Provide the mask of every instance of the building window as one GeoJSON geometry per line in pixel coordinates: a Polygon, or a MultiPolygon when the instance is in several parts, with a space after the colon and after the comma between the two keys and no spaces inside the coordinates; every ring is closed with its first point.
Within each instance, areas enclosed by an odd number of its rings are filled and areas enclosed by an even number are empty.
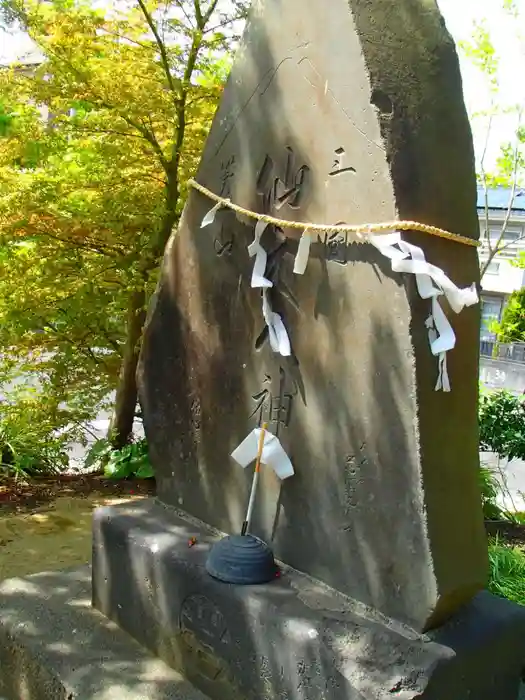
{"type": "Polygon", "coordinates": [[[490,262],[487,267],[485,271],[485,274],[494,275],[498,275],[500,271],[500,263],[498,262],[490,262]]]}
{"type": "Polygon", "coordinates": [[[498,229],[490,229],[490,236],[491,242],[495,243],[497,241],[501,238],[501,242],[505,244],[511,242],[516,241],[523,235],[523,231],[519,229],[509,230],[508,228],[501,236],[502,227],[498,229]]]}
{"type": "MultiPolygon", "coordinates": [[[[493,248],[499,243],[499,249],[498,256],[504,258],[514,258],[519,252],[525,248],[525,238],[523,228],[516,228],[508,229],[502,234],[501,226],[498,228],[489,228],[490,243],[493,248]]],[[[488,248],[487,233],[486,229],[482,229],[481,244],[481,250],[487,254],[488,248]]]]}
{"type": "Polygon", "coordinates": [[[495,297],[483,297],[481,301],[481,336],[482,340],[490,341],[495,339],[495,335],[490,330],[491,324],[495,321],[499,321],[501,317],[502,305],[502,299],[495,297]]]}

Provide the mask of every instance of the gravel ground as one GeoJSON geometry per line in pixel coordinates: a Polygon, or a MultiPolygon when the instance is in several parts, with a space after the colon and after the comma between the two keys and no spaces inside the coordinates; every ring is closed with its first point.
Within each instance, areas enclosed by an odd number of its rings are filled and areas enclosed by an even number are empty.
{"type": "Polygon", "coordinates": [[[119,503],[155,495],[155,484],[153,480],[144,481],[134,480],[112,481],[96,476],[85,475],[36,480],[26,484],[11,480],[0,483],[0,580],[24,576],[43,571],[59,570],[84,565],[90,561],[92,543],[91,530],[93,509],[100,505],[119,503]]]}

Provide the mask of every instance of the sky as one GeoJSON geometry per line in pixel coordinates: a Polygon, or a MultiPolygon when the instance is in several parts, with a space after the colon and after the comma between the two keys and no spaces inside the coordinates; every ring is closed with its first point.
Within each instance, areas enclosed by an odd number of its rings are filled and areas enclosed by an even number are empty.
{"type": "MultiPolygon", "coordinates": [[[[491,32],[491,36],[500,60],[500,91],[498,99],[501,105],[508,106],[519,103],[525,104],[525,43],[520,43],[514,20],[502,9],[503,0],[437,0],[449,30],[456,42],[468,40],[471,36],[477,22],[484,19],[491,32]]],[[[471,116],[489,106],[489,95],[485,80],[478,70],[465,57],[461,56],[461,66],[466,106],[471,116]]],[[[516,115],[511,115],[497,118],[492,124],[486,158],[486,166],[489,171],[495,164],[502,144],[513,139],[516,127],[516,115]]],[[[31,42],[23,35],[12,36],[0,30],[0,63],[6,63],[32,52],[31,42]]],[[[471,121],[478,162],[485,145],[487,129],[485,120],[473,117],[471,121]]],[[[514,0],[521,11],[521,16],[525,19],[525,0],[514,0]]]]}
{"type": "MultiPolygon", "coordinates": [[[[499,81],[500,89],[498,100],[502,106],[525,105],[525,44],[518,35],[517,20],[510,17],[502,8],[502,0],[438,0],[438,4],[445,19],[448,29],[457,43],[468,40],[472,35],[476,22],[485,20],[500,61],[499,81]]],[[[460,58],[465,101],[470,116],[489,107],[490,101],[485,79],[466,57],[462,56],[460,51],[460,58]]],[[[494,165],[500,151],[500,145],[513,140],[517,124],[516,114],[496,118],[491,129],[486,159],[487,171],[494,165]]],[[[478,161],[484,148],[486,139],[486,120],[471,118],[476,153],[478,161]]],[[[520,11],[522,23],[525,23],[525,0],[516,0],[516,5],[520,11]]],[[[525,25],[519,29],[525,31],[525,25]]]]}

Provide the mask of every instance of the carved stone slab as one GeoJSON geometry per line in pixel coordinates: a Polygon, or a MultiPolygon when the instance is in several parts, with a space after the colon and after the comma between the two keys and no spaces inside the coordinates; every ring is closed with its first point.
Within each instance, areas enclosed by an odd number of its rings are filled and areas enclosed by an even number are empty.
{"type": "MultiPolygon", "coordinates": [[[[293,356],[286,358],[271,352],[261,308],[261,291],[250,287],[253,262],[246,249],[253,239],[254,223],[223,209],[209,228],[199,227],[212,202],[194,190],[189,197],[179,228],[167,247],[161,280],[147,326],[138,376],[145,424],[161,498],[226,531],[238,533],[244,516],[251,477],[230,459],[230,452],[264,419],[281,440],[295,467],[296,475],[281,484],[269,470],[263,471],[253,531],[274,545],[276,556],[351,596],[421,630],[439,624],[485,584],[486,549],[477,479],[479,462],[477,424],[479,309],[474,306],[451,318],[458,341],[448,360],[453,393],[434,392],[438,364],[430,352],[425,324],[430,306],[418,296],[413,280],[393,273],[375,248],[324,235],[313,245],[304,277],[292,274],[299,231],[267,229],[261,241],[268,253],[267,275],[275,284],[269,295],[274,310],[281,314],[291,340],[293,356]]],[[[296,221],[363,223],[402,218],[427,222],[475,238],[478,234],[472,140],[463,101],[457,54],[434,0],[332,0],[328,12],[325,0],[296,0],[256,0],[196,177],[203,185],[245,207],[296,221]]],[[[442,268],[457,285],[466,286],[479,279],[476,249],[423,234],[407,234],[405,239],[423,248],[428,260],[442,268]]]]}

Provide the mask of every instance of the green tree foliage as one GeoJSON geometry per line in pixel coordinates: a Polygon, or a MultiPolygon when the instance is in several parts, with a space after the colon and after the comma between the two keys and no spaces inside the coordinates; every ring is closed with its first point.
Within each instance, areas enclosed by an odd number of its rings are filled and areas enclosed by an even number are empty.
{"type": "Polygon", "coordinates": [[[493,323],[490,329],[497,334],[498,342],[502,343],[525,342],[525,288],[516,291],[511,294],[503,313],[501,321],[493,323]]]}
{"type": "Polygon", "coordinates": [[[479,406],[480,450],[494,453],[498,459],[494,469],[483,465],[479,471],[483,510],[487,519],[504,519],[516,522],[521,522],[512,494],[509,488],[505,469],[501,465],[501,460],[507,462],[514,459],[525,459],[525,410],[522,397],[518,397],[505,390],[489,391],[480,389],[479,406]],[[501,509],[497,503],[499,494],[507,497],[511,504],[511,512],[501,509]]]}
{"type": "Polygon", "coordinates": [[[171,231],[178,221],[186,194],[186,181],[194,172],[227,74],[229,54],[245,11],[245,3],[214,0],[175,0],[172,4],[151,0],[100,5],[72,0],[14,0],[3,5],[31,37],[43,56],[42,64],[30,72],[17,65],[0,73],[0,338],[3,354],[0,360],[0,384],[11,380],[15,372],[33,372],[39,386],[36,394],[49,410],[56,429],[80,427],[104,406],[110,391],[116,391],[112,432],[114,446],[122,447],[130,438],[137,401],[135,374],[147,303],[155,285],[158,266],[171,231]]]}
{"type": "Polygon", "coordinates": [[[480,449],[493,452],[501,459],[525,459],[525,411],[522,400],[518,397],[505,390],[481,392],[479,405],[480,449]]]}

